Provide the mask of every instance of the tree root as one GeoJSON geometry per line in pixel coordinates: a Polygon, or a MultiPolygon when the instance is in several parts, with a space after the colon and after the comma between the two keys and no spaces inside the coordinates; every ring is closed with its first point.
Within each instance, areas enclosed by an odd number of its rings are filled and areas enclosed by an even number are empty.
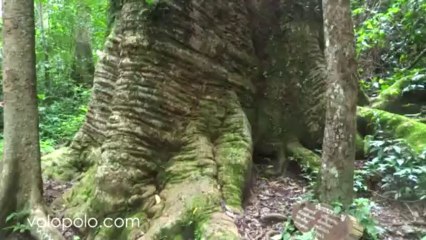
{"type": "Polygon", "coordinates": [[[134,239],[137,235],[141,239],[187,239],[194,235],[202,239],[239,239],[238,231],[233,219],[222,207],[223,203],[231,212],[241,212],[243,194],[251,169],[252,144],[250,126],[236,95],[231,94],[223,104],[212,101],[200,101],[202,111],[179,133],[174,134],[176,143],[163,146],[167,151],[133,138],[132,134],[126,135],[119,131],[111,133],[103,145],[103,152],[97,164],[89,168],[78,183],[53,205],[60,209],[64,207],[64,215],[74,219],[84,215],[101,221],[107,217],[138,218],[142,224],[138,227],[114,228],[82,229],[89,239],[134,239]],[[205,132],[205,129],[214,129],[214,132],[205,132]]]}
{"type": "Polygon", "coordinates": [[[282,233],[276,230],[269,230],[265,235],[265,239],[268,240],[272,240],[274,236],[278,235],[282,235],[280,234],[282,233]]]}
{"type": "Polygon", "coordinates": [[[376,109],[369,108],[363,107],[358,107],[358,117],[361,124],[360,128],[364,130],[364,135],[370,134],[370,135],[374,134],[378,130],[384,131],[391,135],[395,138],[400,138],[405,140],[416,152],[420,152],[426,150],[426,142],[424,141],[426,138],[426,124],[420,122],[403,116],[376,109]]]}
{"type": "Polygon", "coordinates": [[[287,145],[287,149],[290,156],[294,157],[297,161],[301,162],[301,166],[302,165],[310,169],[315,171],[319,170],[320,165],[321,161],[321,157],[310,150],[304,147],[299,141],[295,140],[290,142],[287,145]]]}
{"type": "Polygon", "coordinates": [[[53,227],[49,221],[44,208],[41,204],[35,204],[31,210],[30,215],[28,219],[28,224],[29,222],[31,230],[31,235],[37,239],[38,240],[65,240],[65,239],[62,235],[57,229],[53,227]]]}
{"type": "MultiPolygon", "coordinates": [[[[405,77],[397,81],[392,85],[381,93],[375,101],[371,107],[395,113],[414,113],[420,110],[419,106],[412,105],[408,108],[403,105],[406,101],[404,92],[403,91],[404,89],[413,84],[423,84],[426,80],[426,76],[424,75],[417,78],[419,80],[415,82],[411,76],[405,77]]],[[[424,101],[423,96],[424,98],[424,93],[410,100],[413,102],[420,102],[424,101]]]]}
{"type": "Polygon", "coordinates": [[[284,215],[279,213],[270,213],[262,216],[260,220],[263,222],[267,223],[272,222],[283,222],[287,220],[287,216],[284,215]]]}
{"type": "Polygon", "coordinates": [[[100,158],[100,148],[89,148],[82,151],[78,151],[72,148],[68,147],[64,147],[42,157],[42,163],[43,175],[49,179],[52,179],[64,181],[69,181],[76,178],[89,169],[90,167],[98,162],[100,158]]]}

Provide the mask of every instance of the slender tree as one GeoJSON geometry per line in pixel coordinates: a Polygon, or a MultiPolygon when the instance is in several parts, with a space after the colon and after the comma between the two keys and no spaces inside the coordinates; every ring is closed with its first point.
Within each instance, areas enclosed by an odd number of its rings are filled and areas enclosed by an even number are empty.
{"type": "MultiPolygon", "coordinates": [[[[35,50],[34,15],[34,1],[28,0],[3,0],[3,49],[4,53],[3,72],[4,116],[4,149],[3,166],[0,179],[0,230],[6,225],[5,219],[12,213],[28,211],[28,221],[33,222],[47,222],[42,200],[42,185],[38,128],[38,115],[36,95],[35,50]]],[[[31,228],[32,235],[39,239],[62,239],[61,235],[53,228],[47,224],[33,224],[31,228]]],[[[0,240],[5,238],[1,235],[0,240]]],[[[0,234],[4,234],[3,230],[0,234]]]]}
{"type": "Polygon", "coordinates": [[[38,1],[37,3],[37,7],[39,22],[39,27],[41,38],[42,55],[43,61],[41,65],[41,69],[43,69],[44,77],[45,89],[50,92],[52,83],[51,81],[49,71],[50,73],[49,60],[49,49],[46,36],[45,19],[45,8],[43,5],[43,1],[38,1]]]}
{"type": "Polygon", "coordinates": [[[77,4],[77,20],[75,28],[76,28],[74,35],[75,42],[74,53],[71,76],[75,82],[84,86],[88,87],[92,86],[94,70],[94,66],[92,50],[91,41],[91,34],[90,30],[89,25],[91,21],[90,13],[90,9],[85,2],[82,2],[77,4]]]}
{"type": "Polygon", "coordinates": [[[351,18],[350,4],[349,0],[337,1],[339,0],[323,0],[323,7],[324,28],[325,42],[325,52],[328,74],[327,103],[326,121],[324,134],[319,195],[321,201],[329,203],[336,201],[340,201],[346,206],[351,203],[353,195],[353,182],[355,151],[356,121],[357,89],[355,52],[353,26],[351,18]]]}

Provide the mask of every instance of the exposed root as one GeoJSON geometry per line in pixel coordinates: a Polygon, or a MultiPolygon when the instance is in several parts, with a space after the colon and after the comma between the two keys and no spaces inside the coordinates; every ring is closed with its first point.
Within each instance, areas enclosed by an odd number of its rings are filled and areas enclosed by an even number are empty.
{"type": "Polygon", "coordinates": [[[81,179],[62,199],[55,202],[56,210],[64,210],[67,217],[76,218],[85,215],[99,219],[115,216],[123,218],[137,216],[144,225],[136,228],[113,229],[101,228],[94,231],[87,229],[88,239],[132,239],[136,236],[144,235],[142,239],[169,239],[179,236],[183,239],[188,239],[188,236],[196,235],[204,239],[239,239],[238,231],[233,219],[220,207],[224,204],[233,212],[240,212],[244,189],[251,170],[252,143],[250,126],[236,95],[232,94],[226,99],[226,104],[217,100],[204,100],[200,102],[202,106],[200,112],[180,135],[179,144],[164,145],[167,151],[159,152],[152,146],[136,141],[131,134],[125,135],[119,132],[116,136],[111,136],[104,144],[104,151],[99,165],[95,165],[88,169],[81,179]],[[126,151],[131,148],[145,151],[136,156],[126,151]]]}
{"type": "Polygon", "coordinates": [[[404,103],[411,102],[424,102],[425,93],[426,91],[423,90],[419,92],[414,91],[410,94],[408,93],[404,93],[404,89],[405,89],[411,85],[418,84],[424,84],[426,81],[426,75],[420,75],[415,78],[411,76],[403,78],[397,81],[391,86],[385,90],[379,95],[377,99],[373,104],[373,108],[377,108],[379,109],[397,113],[415,113],[420,111],[420,106],[412,105],[410,107],[404,106],[404,103]]]}
{"type": "Polygon", "coordinates": [[[60,212],[65,211],[65,215],[75,219],[89,213],[89,209],[92,209],[91,205],[95,194],[95,187],[94,189],[96,169],[97,168],[93,167],[88,170],[77,184],[76,184],[61,197],[63,198],[59,198],[53,202],[53,206],[54,210],[60,212]]]}
{"type": "Polygon", "coordinates": [[[426,142],[423,140],[426,139],[426,124],[420,122],[403,116],[376,109],[369,108],[363,107],[358,107],[358,116],[360,119],[366,126],[359,126],[366,131],[363,135],[372,134],[379,130],[384,131],[391,135],[395,138],[400,138],[405,140],[415,151],[420,152],[426,149],[426,142]]]}
{"type": "Polygon", "coordinates": [[[274,213],[271,213],[264,215],[261,217],[261,221],[266,223],[271,222],[283,222],[287,220],[287,216],[283,215],[284,214],[274,213]]]}
{"type": "Polygon", "coordinates": [[[233,239],[228,237],[232,236],[237,237],[238,233],[237,229],[232,219],[223,213],[220,207],[221,195],[220,191],[217,187],[216,182],[206,178],[201,178],[197,180],[185,182],[178,184],[173,184],[166,188],[160,195],[164,202],[164,208],[159,216],[151,220],[149,228],[143,239],[169,239],[173,236],[185,233],[183,229],[192,230],[192,234],[198,235],[204,239],[233,239]],[[220,238],[223,234],[224,238],[220,238]]]}
{"type": "Polygon", "coordinates": [[[31,235],[36,239],[39,240],[63,240],[65,239],[59,231],[49,222],[45,209],[41,205],[37,204],[31,209],[30,215],[28,219],[28,222],[30,226],[31,235]]]}
{"type": "Polygon", "coordinates": [[[320,156],[316,154],[312,151],[304,147],[299,141],[295,140],[293,140],[287,144],[287,148],[289,155],[296,159],[298,161],[302,163],[300,164],[314,171],[318,170],[320,166],[321,160],[320,156]]]}
{"type": "Polygon", "coordinates": [[[275,239],[272,237],[279,235],[281,235],[281,232],[275,230],[271,230],[269,231],[265,234],[265,238],[266,240],[270,240],[275,239]]]}
{"type": "Polygon", "coordinates": [[[240,239],[237,227],[235,225],[234,220],[222,212],[213,212],[210,216],[204,223],[199,224],[197,229],[196,234],[199,233],[200,239],[223,240],[234,240],[240,239]]]}
{"type": "Polygon", "coordinates": [[[80,152],[68,147],[64,147],[42,157],[42,163],[43,175],[49,179],[61,180],[62,181],[69,181],[76,178],[89,169],[89,167],[95,164],[99,161],[100,157],[100,148],[90,148],[80,152]]]}

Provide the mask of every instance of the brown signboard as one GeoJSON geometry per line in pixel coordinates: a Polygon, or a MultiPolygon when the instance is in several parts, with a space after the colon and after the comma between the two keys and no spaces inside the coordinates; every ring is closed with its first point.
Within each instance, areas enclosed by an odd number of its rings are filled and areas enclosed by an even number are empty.
{"type": "Polygon", "coordinates": [[[353,217],[348,215],[339,215],[334,213],[330,208],[323,204],[315,204],[308,202],[303,202],[293,206],[292,216],[295,226],[302,232],[308,232],[314,229],[316,238],[318,240],[351,240],[360,239],[363,233],[363,229],[353,217]]]}

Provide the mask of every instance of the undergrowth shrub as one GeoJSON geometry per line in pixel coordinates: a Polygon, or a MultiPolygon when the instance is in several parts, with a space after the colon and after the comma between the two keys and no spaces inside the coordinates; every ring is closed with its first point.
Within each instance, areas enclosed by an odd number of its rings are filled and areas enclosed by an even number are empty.
{"type": "Polygon", "coordinates": [[[362,191],[366,190],[367,181],[378,184],[379,190],[384,192],[384,195],[397,199],[426,199],[426,148],[422,153],[418,154],[402,139],[388,139],[378,136],[374,138],[370,136],[368,143],[368,150],[369,159],[360,171],[356,171],[355,184],[356,191],[362,191]]]}

